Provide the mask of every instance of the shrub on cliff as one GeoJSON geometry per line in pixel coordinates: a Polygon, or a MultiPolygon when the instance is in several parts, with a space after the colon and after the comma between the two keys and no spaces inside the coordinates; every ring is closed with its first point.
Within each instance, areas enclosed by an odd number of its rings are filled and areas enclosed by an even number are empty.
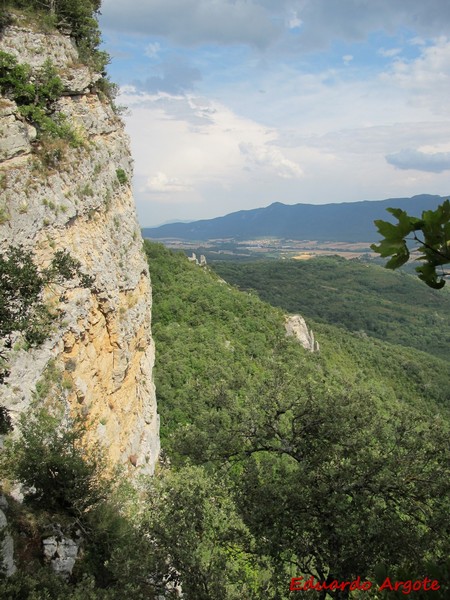
{"type": "MultiPolygon", "coordinates": [[[[75,40],[80,52],[80,58],[89,64],[95,69],[102,73],[109,59],[108,54],[97,49],[101,41],[101,36],[96,17],[99,13],[101,0],[7,0],[6,5],[44,15],[47,22],[63,30],[69,28],[71,35],[75,40]]],[[[6,21],[5,25],[10,23],[6,21]]]]}

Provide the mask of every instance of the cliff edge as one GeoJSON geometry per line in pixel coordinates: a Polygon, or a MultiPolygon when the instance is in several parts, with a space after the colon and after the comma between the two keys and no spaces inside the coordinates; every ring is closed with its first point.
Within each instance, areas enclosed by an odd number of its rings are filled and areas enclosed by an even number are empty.
{"type": "Polygon", "coordinates": [[[101,442],[112,462],[124,464],[141,472],[152,473],[159,454],[159,424],[152,373],[154,348],[151,332],[151,285],[131,190],[132,161],[124,128],[111,103],[96,85],[101,76],[80,60],[76,45],[69,36],[56,31],[42,31],[17,19],[0,33],[0,50],[25,68],[32,83],[41,80],[44,72],[50,73],[60,87],[58,98],[51,100],[51,117],[59,128],[56,135],[43,136],[11,94],[0,95],[0,252],[19,246],[33,253],[35,264],[45,269],[58,250],[65,250],[80,262],[81,270],[92,279],[90,287],[82,287],[74,280],[46,289],[46,302],[63,315],[41,347],[29,348],[18,340],[8,352],[9,375],[0,387],[0,404],[8,409],[13,421],[34,402],[59,403],[67,415],[82,414],[88,419],[90,440],[101,442]],[[71,133],[64,139],[57,133],[62,131],[71,133]]]}

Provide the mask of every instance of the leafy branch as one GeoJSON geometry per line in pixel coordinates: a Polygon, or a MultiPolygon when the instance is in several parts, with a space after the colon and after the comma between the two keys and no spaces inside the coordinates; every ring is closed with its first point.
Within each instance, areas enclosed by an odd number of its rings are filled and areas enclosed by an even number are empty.
{"type": "Polygon", "coordinates": [[[445,277],[449,274],[444,272],[443,266],[450,263],[450,201],[446,200],[435,210],[423,211],[421,219],[408,215],[404,210],[392,208],[387,209],[398,221],[397,225],[381,220],[376,220],[375,224],[379,232],[384,238],[378,245],[372,243],[371,248],[383,257],[391,257],[385,266],[390,269],[398,269],[410,259],[411,252],[407,242],[412,241],[418,245],[414,250],[421,252],[416,260],[422,261],[422,265],[415,268],[419,278],[432,288],[440,289],[446,284],[445,277]],[[421,240],[417,234],[420,230],[423,235],[421,240]],[[408,237],[411,233],[413,237],[408,237]]]}

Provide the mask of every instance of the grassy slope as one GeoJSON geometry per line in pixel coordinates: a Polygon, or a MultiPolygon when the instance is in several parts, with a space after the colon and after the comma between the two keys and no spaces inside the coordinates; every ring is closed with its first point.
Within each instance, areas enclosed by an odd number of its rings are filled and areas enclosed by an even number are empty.
{"type": "Polygon", "coordinates": [[[450,294],[447,289],[440,291],[430,289],[416,278],[400,272],[392,272],[377,266],[332,257],[328,258],[318,258],[308,261],[275,261],[240,264],[217,264],[213,266],[221,277],[245,290],[254,289],[262,299],[291,313],[300,313],[319,322],[336,325],[350,331],[359,332],[395,344],[411,347],[447,360],[450,355],[450,294]]]}

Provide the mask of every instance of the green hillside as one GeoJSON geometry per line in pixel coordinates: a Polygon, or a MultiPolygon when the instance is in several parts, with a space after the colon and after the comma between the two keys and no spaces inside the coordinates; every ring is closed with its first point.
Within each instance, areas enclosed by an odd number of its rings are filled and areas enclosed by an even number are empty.
{"type": "Polygon", "coordinates": [[[337,257],[313,258],[308,261],[264,261],[234,264],[215,263],[214,268],[221,277],[244,290],[255,290],[260,298],[291,313],[298,313],[322,323],[333,324],[363,336],[367,335],[396,344],[411,347],[448,360],[450,356],[450,293],[446,289],[438,291],[432,290],[413,277],[401,272],[393,272],[374,265],[368,265],[358,261],[350,261],[337,257]]]}
{"type": "MultiPolygon", "coordinates": [[[[170,548],[189,599],[288,598],[290,577],[315,575],[316,580],[365,578],[374,582],[378,572],[412,577],[432,567],[434,573],[445,574],[449,540],[443,524],[447,522],[449,477],[448,418],[450,369],[447,363],[426,353],[355,334],[329,325],[311,323],[322,348],[320,354],[311,354],[284,333],[283,312],[260,301],[255,294],[238,292],[212,273],[188,262],[183,255],[146,243],[154,291],[153,328],[157,350],[155,372],[162,431],[162,445],[171,464],[171,491],[176,494],[178,508],[172,504],[172,521],[176,521],[178,512],[189,520],[189,530],[181,536],[188,549],[170,548]],[[201,592],[201,581],[217,582],[213,592],[201,592]]],[[[312,591],[311,598],[324,598],[323,594],[312,591]]],[[[347,598],[331,592],[326,598],[347,598]]],[[[364,598],[375,598],[369,590],[364,598]]]]}

